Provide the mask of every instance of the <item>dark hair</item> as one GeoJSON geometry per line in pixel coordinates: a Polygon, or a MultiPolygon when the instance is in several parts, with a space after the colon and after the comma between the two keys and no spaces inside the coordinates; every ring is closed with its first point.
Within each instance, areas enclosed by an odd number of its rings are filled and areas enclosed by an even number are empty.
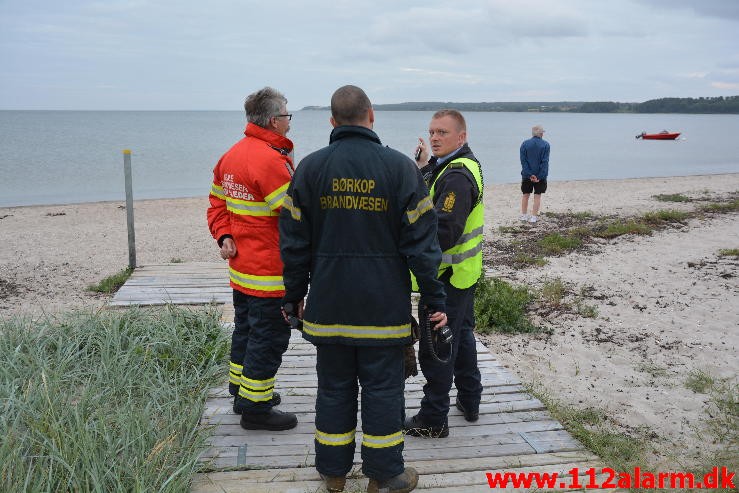
{"type": "Polygon", "coordinates": [[[443,109],[438,111],[433,115],[432,119],[441,118],[445,116],[449,116],[453,118],[457,122],[458,126],[458,132],[466,131],[466,122],[462,114],[458,110],[452,109],[443,109]]]}
{"type": "Polygon", "coordinates": [[[244,106],[248,122],[253,123],[262,127],[267,127],[271,118],[280,114],[283,105],[286,105],[287,101],[283,94],[270,87],[266,87],[249,95],[245,100],[244,106]]]}
{"type": "Polygon", "coordinates": [[[362,123],[366,118],[368,113],[371,108],[371,103],[365,92],[361,88],[351,85],[346,85],[336,90],[331,99],[331,108],[332,116],[337,125],[354,125],[362,123]]]}

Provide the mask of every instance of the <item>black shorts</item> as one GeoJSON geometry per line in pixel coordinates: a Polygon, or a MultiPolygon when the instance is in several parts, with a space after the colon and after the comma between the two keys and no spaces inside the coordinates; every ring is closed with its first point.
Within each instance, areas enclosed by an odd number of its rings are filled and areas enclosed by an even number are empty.
{"type": "Polygon", "coordinates": [[[546,192],[547,186],[547,180],[541,180],[535,183],[528,179],[523,179],[521,183],[521,190],[523,194],[530,194],[533,190],[535,194],[541,194],[546,192]]]}

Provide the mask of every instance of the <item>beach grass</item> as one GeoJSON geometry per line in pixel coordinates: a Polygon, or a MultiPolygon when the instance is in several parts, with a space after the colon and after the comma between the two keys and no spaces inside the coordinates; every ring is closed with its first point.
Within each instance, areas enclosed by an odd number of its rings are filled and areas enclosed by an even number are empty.
{"type": "Polygon", "coordinates": [[[636,465],[644,463],[646,459],[645,454],[646,442],[640,437],[616,431],[609,425],[608,416],[604,411],[590,407],[582,409],[578,409],[573,406],[564,404],[558,400],[546,389],[540,385],[526,384],[526,391],[541,401],[546,407],[554,419],[558,420],[564,427],[568,431],[589,450],[596,454],[608,465],[617,470],[626,471],[632,469],[636,465]]]}
{"type": "Polygon", "coordinates": [[[739,257],[739,248],[733,248],[731,249],[722,249],[718,251],[719,256],[728,257],[739,257]]]}
{"type": "Polygon", "coordinates": [[[564,298],[566,294],[566,287],[561,279],[557,278],[556,279],[546,280],[541,289],[540,297],[542,301],[553,307],[560,307],[564,302],[564,298]]]}
{"type": "Polygon", "coordinates": [[[544,254],[552,255],[553,254],[560,254],[566,251],[574,250],[578,248],[582,245],[582,240],[578,237],[565,234],[565,235],[558,233],[554,233],[547,235],[538,241],[538,245],[542,250],[544,254]]]}
{"type": "Polygon", "coordinates": [[[657,200],[663,202],[679,202],[677,203],[686,202],[691,202],[693,199],[683,194],[679,193],[675,193],[673,194],[663,194],[653,195],[652,197],[657,200]]]}
{"type": "MultiPolygon", "coordinates": [[[[522,227],[518,225],[508,226],[499,226],[498,231],[503,235],[513,235],[514,239],[497,239],[486,243],[492,247],[492,254],[495,263],[507,264],[515,268],[546,265],[546,257],[563,255],[576,251],[587,250],[598,239],[608,240],[627,235],[650,235],[654,232],[677,225],[684,226],[692,219],[704,219],[707,215],[729,213],[739,211],[739,201],[736,197],[739,192],[733,192],[724,197],[720,197],[687,211],[672,209],[662,209],[628,217],[600,216],[588,211],[580,212],[548,212],[541,214],[552,220],[551,225],[543,229],[522,227]]],[[[659,200],[677,202],[683,201],[687,196],[680,194],[663,195],[659,200]]],[[[722,256],[734,256],[728,253],[722,256]]]]}
{"type": "Polygon", "coordinates": [[[483,333],[500,332],[507,333],[534,332],[539,329],[526,316],[526,306],[533,300],[533,296],[526,287],[516,287],[498,278],[489,278],[481,277],[477,285],[474,308],[477,331],[483,333]]]}
{"type": "Polygon", "coordinates": [[[122,270],[112,275],[105,278],[96,284],[88,285],[88,291],[109,294],[115,293],[126,282],[133,272],[133,269],[129,267],[122,270]]]}
{"type": "Polygon", "coordinates": [[[514,257],[514,262],[517,264],[543,266],[547,264],[548,260],[540,256],[533,256],[529,254],[521,252],[518,252],[514,257]]]}
{"type": "Polygon", "coordinates": [[[688,212],[671,209],[666,210],[661,210],[645,213],[642,217],[643,221],[649,224],[658,225],[662,223],[683,223],[693,215],[688,212]]]}
{"type": "Polygon", "coordinates": [[[592,235],[603,238],[610,239],[629,234],[636,235],[647,235],[651,234],[652,230],[648,225],[632,220],[621,222],[612,222],[606,225],[601,229],[596,229],[592,235]]]}
{"type": "Polygon", "coordinates": [[[734,212],[739,211],[739,199],[733,199],[728,201],[722,202],[713,202],[706,204],[702,205],[699,209],[701,211],[711,213],[723,213],[734,212]]]}
{"type": "Polygon", "coordinates": [[[20,317],[0,321],[0,437],[0,491],[73,491],[78,492],[187,491],[200,454],[204,450],[207,431],[198,427],[209,387],[222,380],[228,349],[228,340],[215,309],[193,310],[169,307],[155,310],[76,312],[59,317],[32,321],[20,317]]]}
{"type": "MultiPolygon", "coordinates": [[[[525,384],[526,391],[541,401],[546,407],[554,419],[560,422],[566,430],[589,450],[598,456],[609,467],[617,471],[633,471],[637,466],[642,471],[658,472],[664,470],[664,465],[654,463],[653,453],[666,445],[659,445],[655,440],[656,436],[649,429],[644,427],[621,431],[605,410],[590,407],[580,408],[564,403],[553,396],[550,389],[546,389],[540,384],[525,384]]],[[[714,440],[725,445],[723,449],[707,453],[702,453],[689,463],[682,463],[680,470],[694,475],[695,481],[700,481],[716,467],[727,467],[729,471],[736,471],[738,465],[736,421],[737,390],[734,384],[733,390],[722,387],[722,397],[712,397],[709,411],[707,440],[714,440]]],[[[677,491],[673,489],[649,488],[635,487],[628,490],[637,492],[658,491],[662,492],[677,491]]],[[[679,491],[705,491],[681,486],[679,491]]],[[[730,488],[716,488],[712,491],[736,491],[730,488]]],[[[668,443],[667,448],[673,449],[668,443]]]]}

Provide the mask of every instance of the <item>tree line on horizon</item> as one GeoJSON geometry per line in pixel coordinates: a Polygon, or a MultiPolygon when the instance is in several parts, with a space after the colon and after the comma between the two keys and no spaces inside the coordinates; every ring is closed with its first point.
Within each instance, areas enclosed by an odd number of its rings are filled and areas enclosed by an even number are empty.
{"type": "MultiPolygon", "coordinates": [[[[409,102],[390,104],[381,104],[373,105],[374,109],[380,111],[434,111],[451,107],[468,112],[560,112],[583,113],[682,113],[705,114],[739,114],[739,96],[720,96],[716,97],[684,98],[663,98],[650,100],[640,103],[626,103],[606,101],[602,102],[488,102],[466,103],[444,102],[409,102]]],[[[331,107],[321,106],[306,106],[303,110],[327,110],[331,107]]]]}

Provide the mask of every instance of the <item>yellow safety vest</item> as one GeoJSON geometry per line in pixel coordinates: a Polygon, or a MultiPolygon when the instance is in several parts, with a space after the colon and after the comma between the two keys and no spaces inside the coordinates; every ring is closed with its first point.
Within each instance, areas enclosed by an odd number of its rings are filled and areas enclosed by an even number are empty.
{"type": "MultiPolygon", "coordinates": [[[[435,186],[437,181],[449,167],[454,168],[466,167],[471,173],[478,187],[479,193],[478,198],[466,220],[463,233],[454,245],[442,253],[442,258],[439,268],[439,278],[448,268],[453,269],[450,281],[453,286],[459,289],[467,289],[476,283],[482,272],[482,248],[484,217],[484,209],[482,201],[483,185],[482,176],[479,164],[475,161],[467,158],[458,158],[448,163],[438,175],[430,189],[430,195],[434,198],[435,186]]],[[[413,289],[417,291],[418,287],[414,276],[412,275],[413,289]]]]}

